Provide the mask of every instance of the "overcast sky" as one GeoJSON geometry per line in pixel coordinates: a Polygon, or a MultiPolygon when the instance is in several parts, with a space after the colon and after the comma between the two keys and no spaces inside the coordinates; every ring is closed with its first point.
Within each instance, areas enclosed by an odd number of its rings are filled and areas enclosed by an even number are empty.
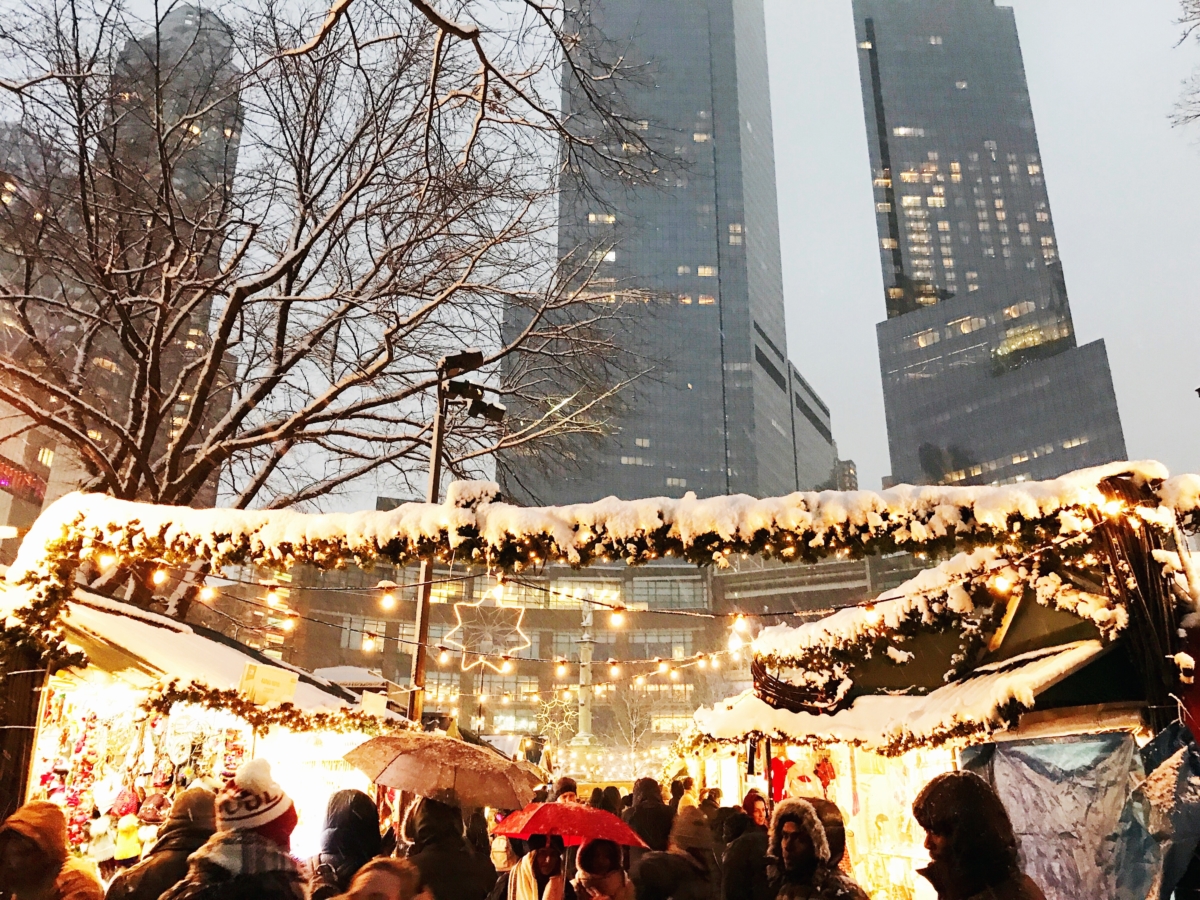
{"type": "MultiPolygon", "coordinates": [[[[1200,43],[1177,47],[1179,0],[1009,0],[1014,6],[1078,341],[1106,340],[1130,457],[1160,459],[1175,472],[1200,470],[1200,310],[1200,123],[1184,129],[1168,121],[1185,80],[1200,62],[1200,43]]],[[[875,331],[885,312],[850,0],[765,0],[789,345],[793,360],[830,406],[841,456],[857,461],[862,488],[876,488],[890,470],[875,331]]]]}

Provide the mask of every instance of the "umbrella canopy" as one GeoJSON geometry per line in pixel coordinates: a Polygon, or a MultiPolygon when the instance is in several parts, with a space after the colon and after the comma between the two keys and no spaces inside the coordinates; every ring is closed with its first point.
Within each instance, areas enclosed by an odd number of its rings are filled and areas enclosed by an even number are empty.
{"type": "Polygon", "coordinates": [[[373,738],[346,754],[344,758],[378,784],[415,793],[423,797],[462,807],[478,807],[489,806],[504,809],[520,808],[533,797],[530,775],[515,763],[495,753],[453,738],[421,732],[405,732],[373,738]]]}
{"type": "Polygon", "coordinates": [[[507,817],[493,829],[495,835],[525,840],[532,835],[559,835],[567,846],[579,845],[586,839],[603,839],[634,847],[648,847],[625,822],[610,812],[575,803],[533,803],[507,817]]]}

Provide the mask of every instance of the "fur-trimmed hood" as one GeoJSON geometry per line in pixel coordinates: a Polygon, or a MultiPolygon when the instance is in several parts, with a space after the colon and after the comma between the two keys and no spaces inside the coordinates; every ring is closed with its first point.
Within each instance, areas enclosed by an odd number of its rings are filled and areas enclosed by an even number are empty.
{"type": "Polygon", "coordinates": [[[782,859],[781,847],[782,829],[785,822],[792,821],[800,825],[811,839],[819,865],[829,864],[830,858],[830,848],[825,830],[813,805],[806,800],[798,798],[789,798],[777,803],[771,822],[769,832],[768,855],[776,859],[782,859]]]}

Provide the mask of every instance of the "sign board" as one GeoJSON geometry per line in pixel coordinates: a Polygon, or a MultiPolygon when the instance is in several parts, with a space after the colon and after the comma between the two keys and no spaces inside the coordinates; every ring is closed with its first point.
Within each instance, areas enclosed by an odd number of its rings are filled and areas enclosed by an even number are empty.
{"type": "Polygon", "coordinates": [[[387,693],[364,691],[361,697],[361,701],[362,711],[367,714],[383,717],[388,713],[388,697],[387,693]]]}
{"type": "Polygon", "coordinates": [[[257,705],[264,705],[291,702],[294,698],[298,682],[297,673],[277,667],[254,663],[246,663],[238,692],[257,705]]]}

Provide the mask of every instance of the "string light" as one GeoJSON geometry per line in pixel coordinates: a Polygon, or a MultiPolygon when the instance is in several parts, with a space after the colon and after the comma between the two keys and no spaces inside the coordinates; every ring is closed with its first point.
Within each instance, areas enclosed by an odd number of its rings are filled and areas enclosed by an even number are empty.
{"type": "Polygon", "coordinates": [[[623,626],[625,620],[623,608],[616,608],[611,614],[609,618],[610,625],[615,628],[619,628],[623,626]]]}
{"type": "Polygon", "coordinates": [[[198,595],[200,600],[203,602],[210,602],[216,597],[216,590],[210,586],[205,585],[200,590],[198,595]]]}
{"type": "Polygon", "coordinates": [[[738,614],[735,619],[733,625],[734,630],[741,633],[745,633],[748,628],[748,624],[743,614],[738,614]]]}
{"type": "Polygon", "coordinates": [[[376,641],[374,636],[369,635],[364,637],[362,643],[362,647],[363,651],[369,653],[374,651],[376,646],[376,641]]]}
{"type": "Polygon", "coordinates": [[[998,593],[1007,593],[1013,588],[1013,581],[1007,576],[1002,574],[996,576],[992,581],[992,586],[998,593]]]}
{"type": "Polygon", "coordinates": [[[276,591],[271,590],[266,593],[265,599],[267,604],[270,608],[274,608],[278,606],[280,601],[280,596],[276,591]]]}
{"type": "Polygon", "coordinates": [[[561,677],[566,675],[568,670],[566,665],[560,661],[556,668],[556,674],[561,677]]]}
{"type": "Polygon", "coordinates": [[[619,677],[621,672],[620,668],[617,664],[612,664],[609,669],[610,677],[614,678],[614,679],[619,677]]]}
{"type": "Polygon", "coordinates": [[[657,670],[661,675],[667,672],[669,668],[670,668],[666,662],[658,662],[657,670]]]}
{"type": "Polygon", "coordinates": [[[159,586],[163,585],[168,579],[168,574],[166,570],[162,569],[156,569],[151,576],[152,583],[159,586]]]}
{"type": "Polygon", "coordinates": [[[502,662],[500,670],[501,672],[506,674],[511,672],[513,667],[511,661],[506,659],[502,662]]]}
{"type": "Polygon", "coordinates": [[[439,665],[445,665],[449,662],[450,658],[449,652],[443,648],[439,654],[438,659],[439,665]]]}
{"type": "Polygon", "coordinates": [[[395,608],[396,604],[396,598],[394,594],[388,592],[383,594],[380,600],[380,605],[383,610],[387,610],[389,611],[395,608]]]}
{"type": "Polygon", "coordinates": [[[292,631],[295,625],[295,621],[291,618],[286,618],[281,624],[281,628],[285,631],[292,631]]]}
{"type": "Polygon", "coordinates": [[[102,569],[111,569],[117,562],[117,555],[110,553],[103,553],[98,557],[97,562],[98,566],[102,569]]]}

